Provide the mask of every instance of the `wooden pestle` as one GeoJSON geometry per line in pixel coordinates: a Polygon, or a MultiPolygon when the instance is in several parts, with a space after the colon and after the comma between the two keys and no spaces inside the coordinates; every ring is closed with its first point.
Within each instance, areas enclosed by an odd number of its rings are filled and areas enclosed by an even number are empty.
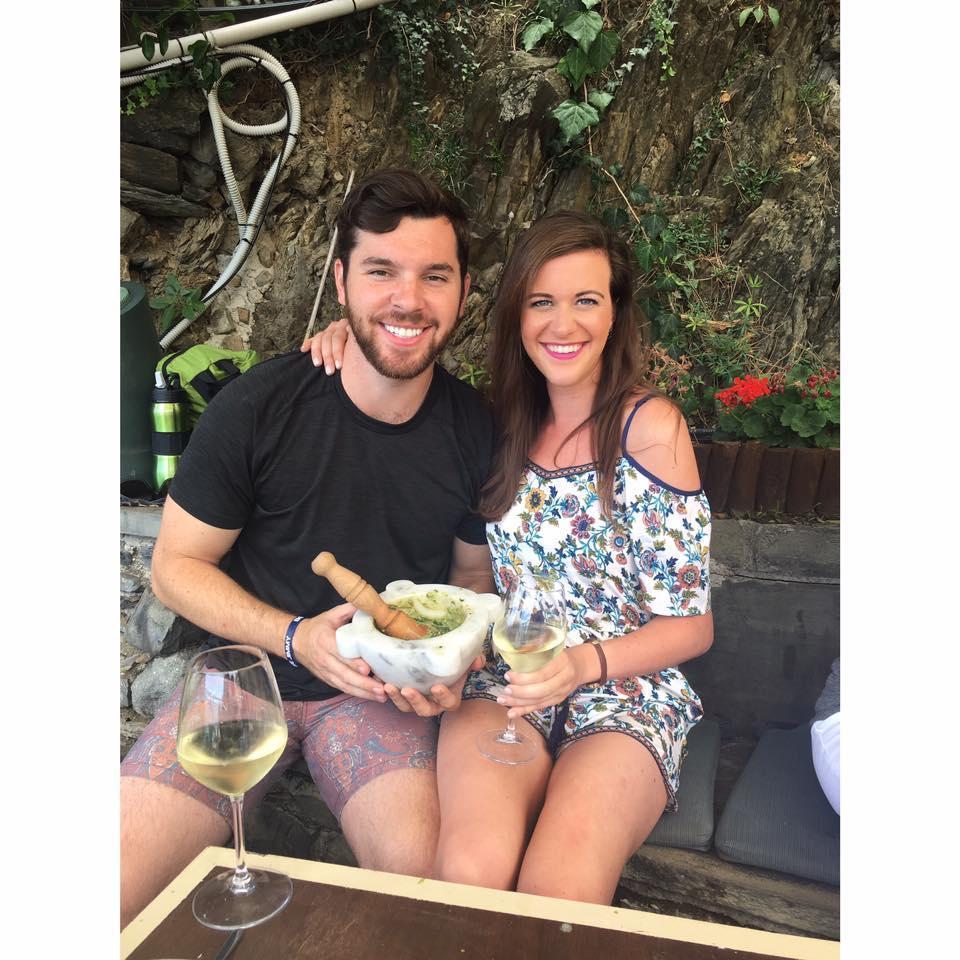
{"type": "Polygon", "coordinates": [[[311,562],[311,568],[316,575],[325,577],[344,599],[359,609],[371,615],[378,629],[391,637],[406,640],[414,640],[426,636],[428,629],[414,620],[404,612],[388,605],[372,587],[356,573],[338,564],[333,554],[329,552],[322,552],[311,562]]]}

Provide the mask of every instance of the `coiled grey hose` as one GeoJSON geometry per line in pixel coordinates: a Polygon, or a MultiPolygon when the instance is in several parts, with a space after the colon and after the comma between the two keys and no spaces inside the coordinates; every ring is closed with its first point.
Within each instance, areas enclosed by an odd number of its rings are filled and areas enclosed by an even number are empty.
{"type": "MultiPolygon", "coordinates": [[[[221,64],[221,74],[208,95],[207,101],[214,137],[230,200],[236,215],[240,236],[230,260],[220,276],[200,299],[207,303],[239,272],[252,249],[281,169],[295,147],[300,128],[301,115],[299,98],[289,75],[277,59],[261,48],[248,44],[237,44],[215,51],[218,56],[234,55],[221,64]],[[223,112],[219,100],[219,87],[224,77],[236,69],[260,66],[273,75],[281,85],[287,102],[287,110],[279,120],[266,125],[246,125],[233,120],[223,112]],[[280,153],[267,171],[248,213],[238,187],[226,143],[225,128],[241,135],[254,136],[272,135],[285,131],[284,143],[280,153]]],[[[140,82],[158,70],[180,63],[190,62],[192,57],[182,56],[120,78],[121,88],[140,82]]],[[[190,326],[191,319],[183,319],[161,338],[160,345],[163,351],[190,326]]]]}

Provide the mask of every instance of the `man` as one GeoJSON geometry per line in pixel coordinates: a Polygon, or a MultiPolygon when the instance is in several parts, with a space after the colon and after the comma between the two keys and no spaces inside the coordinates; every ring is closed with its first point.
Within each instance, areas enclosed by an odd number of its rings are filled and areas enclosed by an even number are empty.
{"type": "MultiPolygon", "coordinates": [[[[210,646],[231,642],[257,645],[271,655],[291,736],[277,767],[247,797],[251,806],[301,753],[362,867],[430,876],[439,826],[435,774],[436,714],[458,706],[463,681],[433,688],[429,698],[379,682],[361,660],[338,657],[334,633],[354,612],[309,565],[325,549],[380,590],[392,579],[452,583],[481,591],[493,589],[483,522],[473,511],[490,463],[493,424],[478,395],[433,362],[460,318],[469,288],[467,223],[461,204],[412,172],[386,169],[367,178],[348,195],[338,218],[336,288],[353,332],[338,376],[318,377],[308,355],[293,353],[265,361],[227,387],[202,415],[168,496],[153,559],[153,589],[162,602],[212,634],[210,646]]],[[[190,779],[176,761],[177,690],[124,759],[121,770],[121,920],[124,925],[205,846],[225,843],[230,834],[229,802],[190,779]]]]}

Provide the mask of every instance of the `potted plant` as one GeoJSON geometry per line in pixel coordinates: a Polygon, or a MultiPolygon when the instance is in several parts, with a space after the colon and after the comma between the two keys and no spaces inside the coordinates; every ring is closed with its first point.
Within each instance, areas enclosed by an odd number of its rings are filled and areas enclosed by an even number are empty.
{"type": "Polygon", "coordinates": [[[729,386],[716,392],[715,397],[718,428],[715,439],[742,441],[731,480],[727,505],[733,512],[748,512],[753,509],[806,513],[818,506],[822,516],[836,517],[839,513],[839,493],[840,383],[838,370],[802,363],[785,373],[774,373],[761,377],[749,375],[735,378],[729,386]],[[830,468],[824,467],[829,449],[830,468]]]}

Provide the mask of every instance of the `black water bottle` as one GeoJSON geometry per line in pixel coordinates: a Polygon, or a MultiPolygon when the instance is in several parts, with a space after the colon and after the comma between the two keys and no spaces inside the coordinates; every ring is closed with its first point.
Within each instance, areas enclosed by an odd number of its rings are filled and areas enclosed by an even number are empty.
{"type": "Polygon", "coordinates": [[[190,435],[187,417],[187,393],[179,384],[179,379],[174,375],[168,383],[162,371],[156,371],[151,413],[152,425],[151,443],[154,462],[153,478],[154,488],[158,493],[164,493],[175,474],[182,454],[190,435]]]}

